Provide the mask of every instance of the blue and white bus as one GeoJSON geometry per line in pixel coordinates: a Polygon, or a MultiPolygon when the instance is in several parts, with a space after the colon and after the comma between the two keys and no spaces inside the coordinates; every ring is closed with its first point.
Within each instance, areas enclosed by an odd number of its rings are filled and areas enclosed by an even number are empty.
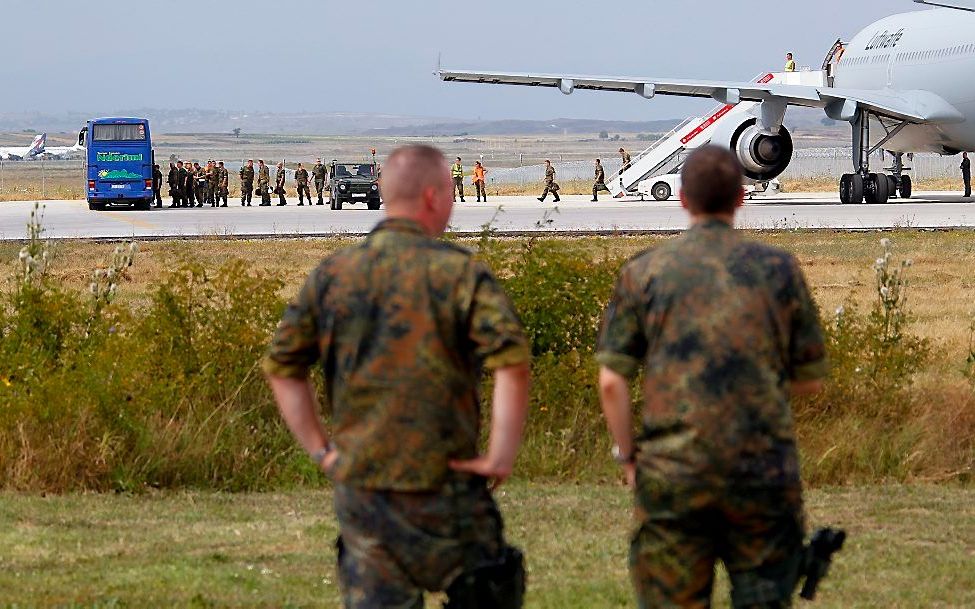
{"type": "Polygon", "coordinates": [[[129,205],[139,209],[149,209],[152,201],[152,173],[154,160],[148,120],[143,118],[122,118],[101,118],[89,120],[79,134],[79,144],[86,147],[86,190],[89,209],[102,210],[108,205],[129,205]]]}

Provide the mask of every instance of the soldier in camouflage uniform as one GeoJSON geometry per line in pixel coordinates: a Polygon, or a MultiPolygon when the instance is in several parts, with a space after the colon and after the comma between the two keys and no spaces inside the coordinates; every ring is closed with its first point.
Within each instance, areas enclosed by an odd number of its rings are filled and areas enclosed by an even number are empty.
{"type": "MultiPolygon", "coordinates": [[[[427,146],[411,146],[394,151],[383,170],[386,217],[363,242],[329,256],[313,271],[280,322],[263,365],[284,419],[300,443],[335,484],[334,501],[339,524],[338,569],[346,609],[389,607],[423,609],[423,591],[447,590],[453,607],[474,607],[465,600],[480,566],[520,563],[520,554],[504,542],[501,517],[486,481],[502,482],[511,472],[527,410],[529,347],[517,314],[488,267],[463,249],[440,239],[452,209],[452,180],[441,152],[427,146]],[[479,417],[478,385],[484,368],[493,371],[495,381],[492,424],[486,455],[477,456],[479,417]],[[317,403],[308,370],[319,361],[332,414],[330,439],[316,416],[317,403]],[[517,561],[501,560],[516,554],[517,561]]],[[[523,593],[523,571],[515,570],[510,580],[493,579],[492,589],[523,593]]],[[[520,607],[520,595],[513,601],[492,599],[483,607],[520,607]]]]}
{"type": "Polygon", "coordinates": [[[194,191],[195,193],[196,207],[202,207],[207,198],[206,199],[208,180],[206,169],[202,167],[196,162],[194,162],[194,172],[195,184],[194,191]]]}
{"type": "Polygon", "coordinates": [[[605,183],[605,172],[603,167],[602,167],[600,159],[595,159],[594,183],[592,193],[592,202],[597,202],[598,198],[597,194],[599,190],[608,191],[609,190],[605,183]]]}
{"type": "Polygon", "coordinates": [[[261,201],[260,206],[271,206],[270,187],[270,174],[269,169],[263,160],[259,158],[258,163],[258,189],[261,195],[261,201]]]}
{"type": "Polygon", "coordinates": [[[550,160],[545,159],[545,175],[544,179],[545,187],[543,193],[537,200],[544,202],[549,192],[553,194],[555,202],[559,202],[560,198],[558,194],[559,186],[555,181],[556,172],[550,161],[550,160]]]}
{"type": "Polygon", "coordinates": [[[249,159],[241,168],[239,174],[241,185],[241,205],[251,206],[255,175],[255,171],[253,165],[253,160],[249,159]]]}
{"type": "Polygon", "coordinates": [[[321,159],[319,158],[313,168],[311,173],[317,193],[317,205],[324,205],[323,198],[323,193],[327,177],[327,168],[322,163],[321,159]]]}
{"type": "Polygon", "coordinates": [[[217,183],[217,202],[219,205],[221,198],[223,202],[221,207],[227,207],[229,194],[229,172],[226,168],[223,161],[219,161],[217,169],[218,182],[217,183]]]}
{"type": "Polygon", "coordinates": [[[206,179],[206,202],[208,203],[213,207],[217,207],[216,197],[219,181],[219,175],[217,170],[216,163],[212,160],[208,160],[204,172],[206,179]]]}
{"type": "Polygon", "coordinates": [[[309,181],[309,174],[303,167],[301,163],[298,163],[295,173],[295,178],[299,200],[298,206],[302,206],[305,197],[307,196],[308,204],[312,206],[312,201],[308,183],[309,181]]]}
{"type": "Polygon", "coordinates": [[[620,175],[632,167],[631,159],[631,155],[622,147],[618,150],[621,156],[622,163],[621,168],[619,172],[620,175]]]}
{"type": "Polygon", "coordinates": [[[287,205],[286,194],[286,173],[283,162],[279,162],[276,167],[274,193],[279,196],[279,201],[278,206],[283,206],[287,205]]]}
{"type": "Polygon", "coordinates": [[[735,209],[743,203],[741,167],[729,150],[711,146],[700,149],[686,161],[682,175],[682,202],[692,215],[692,227],[681,237],[633,258],[623,268],[604,320],[598,347],[602,406],[616,444],[614,451],[636,493],[638,524],[631,543],[630,566],[640,607],[709,608],[716,560],[723,561],[730,576],[734,608],[771,609],[789,608],[799,574],[805,532],[797,451],[789,400],[792,395],[820,390],[826,370],[825,349],[817,311],[797,261],[788,252],[742,239],[732,226],[735,209]],[[642,369],[645,375],[641,432],[633,439],[628,381],[642,369]]]}

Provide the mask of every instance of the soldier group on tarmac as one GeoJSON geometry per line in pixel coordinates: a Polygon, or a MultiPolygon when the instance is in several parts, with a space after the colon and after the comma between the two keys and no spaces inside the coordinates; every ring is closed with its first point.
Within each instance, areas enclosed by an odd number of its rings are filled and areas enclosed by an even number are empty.
{"type": "MultiPolygon", "coordinates": [[[[229,172],[225,167],[223,161],[208,160],[206,166],[202,168],[197,162],[184,164],[182,160],[170,164],[167,181],[172,199],[171,208],[180,207],[202,207],[206,202],[212,207],[226,207],[229,194],[229,172]]],[[[154,192],[156,207],[161,207],[162,202],[158,192],[154,192]]],[[[161,185],[161,171],[158,180],[161,185]]]]}

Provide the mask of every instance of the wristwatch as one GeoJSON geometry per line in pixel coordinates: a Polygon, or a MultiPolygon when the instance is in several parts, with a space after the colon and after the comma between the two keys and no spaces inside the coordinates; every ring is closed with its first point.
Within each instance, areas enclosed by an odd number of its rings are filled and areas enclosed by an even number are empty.
{"type": "Polygon", "coordinates": [[[618,445],[613,445],[611,452],[615,461],[621,465],[633,464],[635,461],[634,451],[632,450],[625,455],[618,445]]]}
{"type": "Polygon", "coordinates": [[[311,459],[320,467],[326,456],[334,449],[329,441],[325,446],[317,450],[310,454],[311,459]]]}

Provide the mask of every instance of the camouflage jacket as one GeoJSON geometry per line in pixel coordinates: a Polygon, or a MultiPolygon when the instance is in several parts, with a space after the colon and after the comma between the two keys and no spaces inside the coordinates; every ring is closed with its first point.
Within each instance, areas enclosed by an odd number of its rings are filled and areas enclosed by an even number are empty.
{"type": "Polygon", "coordinates": [[[216,165],[205,169],[205,173],[207,181],[210,186],[216,187],[219,185],[220,177],[219,169],[216,165]]]}
{"type": "Polygon", "coordinates": [[[249,167],[245,165],[243,165],[239,172],[240,181],[243,183],[252,184],[254,181],[255,175],[255,171],[253,167],[249,167]]]}
{"type": "Polygon", "coordinates": [[[217,174],[217,184],[220,189],[225,189],[229,188],[229,172],[226,167],[220,167],[218,166],[216,170],[217,174]]]}
{"type": "Polygon", "coordinates": [[[554,180],[556,172],[554,166],[549,166],[546,170],[544,179],[546,184],[551,184],[554,180]]]}
{"type": "Polygon", "coordinates": [[[303,379],[317,360],[323,367],[327,402],[331,409],[332,440],[340,455],[331,473],[336,481],[360,488],[413,491],[439,489],[448,475],[448,460],[475,456],[479,434],[479,402],[477,392],[483,366],[490,369],[528,362],[530,355],[523,329],[511,303],[487,267],[462,248],[427,236],[417,224],[404,220],[385,220],[360,244],[334,253],[312,272],[295,300],[287,307],[263,364],[266,374],[303,379]]]}
{"type": "Polygon", "coordinates": [[[643,368],[645,402],[639,446],[638,464],[668,478],[688,481],[723,480],[730,476],[773,485],[787,463],[795,463],[794,429],[789,401],[790,381],[821,379],[826,373],[825,348],[817,311],[796,259],[785,251],[744,240],[727,223],[708,219],[657,249],[639,254],[624,266],[604,319],[596,357],[600,364],[630,378],[643,368]]]}
{"type": "Polygon", "coordinates": [[[605,173],[603,167],[599,164],[595,169],[595,176],[594,174],[596,184],[605,184],[605,173]]]}
{"type": "Polygon", "coordinates": [[[622,152],[621,155],[623,166],[626,166],[631,164],[631,158],[630,154],[626,152],[622,152]]]}
{"type": "Polygon", "coordinates": [[[286,176],[286,171],[283,167],[276,170],[275,176],[275,180],[276,188],[284,188],[285,184],[286,176]]]}
{"type": "Polygon", "coordinates": [[[298,185],[306,186],[308,184],[309,176],[308,172],[303,168],[295,170],[295,180],[298,185]]]}
{"type": "Polygon", "coordinates": [[[258,181],[258,185],[265,188],[269,186],[270,180],[270,174],[268,166],[264,165],[263,167],[259,167],[258,181]]]}
{"type": "Polygon", "coordinates": [[[315,181],[325,181],[327,177],[327,169],[323,164],[317,163],[313,168],[311,173],[315,181]]]}

